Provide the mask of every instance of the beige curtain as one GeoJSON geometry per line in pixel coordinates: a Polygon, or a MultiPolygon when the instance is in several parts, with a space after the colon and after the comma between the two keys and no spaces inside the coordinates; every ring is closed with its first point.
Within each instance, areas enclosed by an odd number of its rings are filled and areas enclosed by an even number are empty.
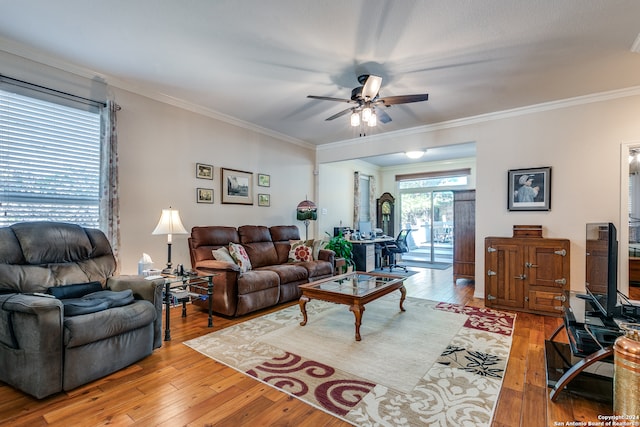
{"type": "Polygon", "coordinates": [[[353,223],[352,227],[357,229],[359,220],[360,212],[360,173],[355,171],[354,176],[354,212],[353,223]]]}
{"type": "Polygon", "coordinates": [[[369,204],[370,220],[373,228],[377,228],[377,223],[376,219],[377,215],[376,202],[375,194],[377,193],[375,179],[373,176],[370,176],[369,183],[369,204]]]}
{"type": "Polygon", "coordinates": [[[110,242],[119,268],[120,224],[118,182],[117,126],[117,117],[116,112],[120,110],[120,106],[112,101],[107,101],[107,107],[103,109],[103,127],[101,161],[100,213],[100,226],[110,242]]]}

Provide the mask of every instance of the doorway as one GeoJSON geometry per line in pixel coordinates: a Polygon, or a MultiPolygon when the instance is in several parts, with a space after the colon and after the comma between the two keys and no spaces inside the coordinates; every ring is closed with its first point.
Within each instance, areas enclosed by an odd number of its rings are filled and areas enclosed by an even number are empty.
{"type": "Polygon", "coordinates": [[[399,209],[400,213],[400,229],[411,229],[408,240],[409,252],[402,256],[403,262],[428,263],[442,263],[451,264],[453,259],[453,192],[446,190],[435,190],[430,188],[410,187],[400,191],[399,209]]]}

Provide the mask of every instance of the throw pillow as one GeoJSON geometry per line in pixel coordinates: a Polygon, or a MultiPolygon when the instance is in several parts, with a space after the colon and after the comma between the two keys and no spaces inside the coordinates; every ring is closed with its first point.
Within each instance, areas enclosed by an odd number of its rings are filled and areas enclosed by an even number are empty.
{"type": "Polygon", "coordinates": [[[303,262],[312,260],[312,252],[313,240],[291,240],[290,243],[291,247],[289,253],[289,262],[303,262]]]}
{"type": "Polygon", "coordinates": [[[53,286],[48,288],[47,292],[52,295],[58,299],[79,298],[84,296],[90,293],[97,292],[103,290],[100,282],[87,282],[89,283],[67,284],[69,285],[53,286]]]}
{"type": "Polygon", "coordinates": [[[246,251],[242,245],[229,242],[229,251],[230,255],[235,262],[240,268],[240,272],[245,272],[252,269],[251,262],[246,251]]]}
{"type": "Polygon", "coordinates": [[[212,254],[215,260],[229,262],[235,264],[235,261],[231,255],[227,247],[221,247],[221,248],[213,250],[212,249],[212,254]]]}
{"type": "Polygon", "coordinates": [[[318,256],[319,252],[321,249],[325,249],[327,244],[328,244],[328,240],[321,239],[319,240],[314,240],[313,243],[312,254],[313,260],[318,260],[318,256]]]}

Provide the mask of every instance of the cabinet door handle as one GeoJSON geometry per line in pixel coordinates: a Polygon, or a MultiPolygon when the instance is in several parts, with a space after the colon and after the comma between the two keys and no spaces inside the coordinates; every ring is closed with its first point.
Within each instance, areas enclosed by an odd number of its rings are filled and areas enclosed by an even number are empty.
{"type": "Polygon", "coordinates": [[[533,264],[529,262],[526,262],[525,265],[527,268],[538,268],[538,265],[533,264]]]}
{"type": "Polygon", "coordinates": [[[524,274],[522,274],[513,278],[520,280],[525,280],[527,276],[524,274]]]}
{"type": "Polygon", "coordinates": [[[566,279],[564,278],[560,279],[557,279],[553,281],[557,284],[564,285],[566,284],[566,279]]]}
{"type": "Polygon", "coordinates": [[[558,295],[560,296],[555,296],[554,299],[557,300],[562,301],[560,302],[565,302],[566,300],[566,296],[564,295],[558,295]]]}

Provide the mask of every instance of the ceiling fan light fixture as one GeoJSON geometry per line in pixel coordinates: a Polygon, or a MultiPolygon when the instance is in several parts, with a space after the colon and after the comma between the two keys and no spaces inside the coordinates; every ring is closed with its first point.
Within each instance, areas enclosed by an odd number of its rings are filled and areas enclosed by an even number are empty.
{"type": "Polygon", "coordinates": [[[352,127],[356,127],[360,125],[360,116],[358,112],[357,111],[353,111],[350,117],[350,122],[352,127]]]}
{"type": "Polygon", "coordinates": [[[376,112],[372,112],[369,118],[368,122],[368,126],[371,127],[375,127],[377,124],[377,117],[375,113],[376,112]]]}
{"type": "Polygon", "coordinates": [[[418,159],[422,157],[425,153],[425,151],[423,150],[415,150],[413,151],[409,151],[405,152],[405,154],[408,158],[413,159],[418,159]]]}
{"type": "Polygon", "coordinates": [[[370,122],[369,121],[372,115],[372,110],[370,107],[366,107],[362,109],[362,121],[366,122],[370,122]]]}

